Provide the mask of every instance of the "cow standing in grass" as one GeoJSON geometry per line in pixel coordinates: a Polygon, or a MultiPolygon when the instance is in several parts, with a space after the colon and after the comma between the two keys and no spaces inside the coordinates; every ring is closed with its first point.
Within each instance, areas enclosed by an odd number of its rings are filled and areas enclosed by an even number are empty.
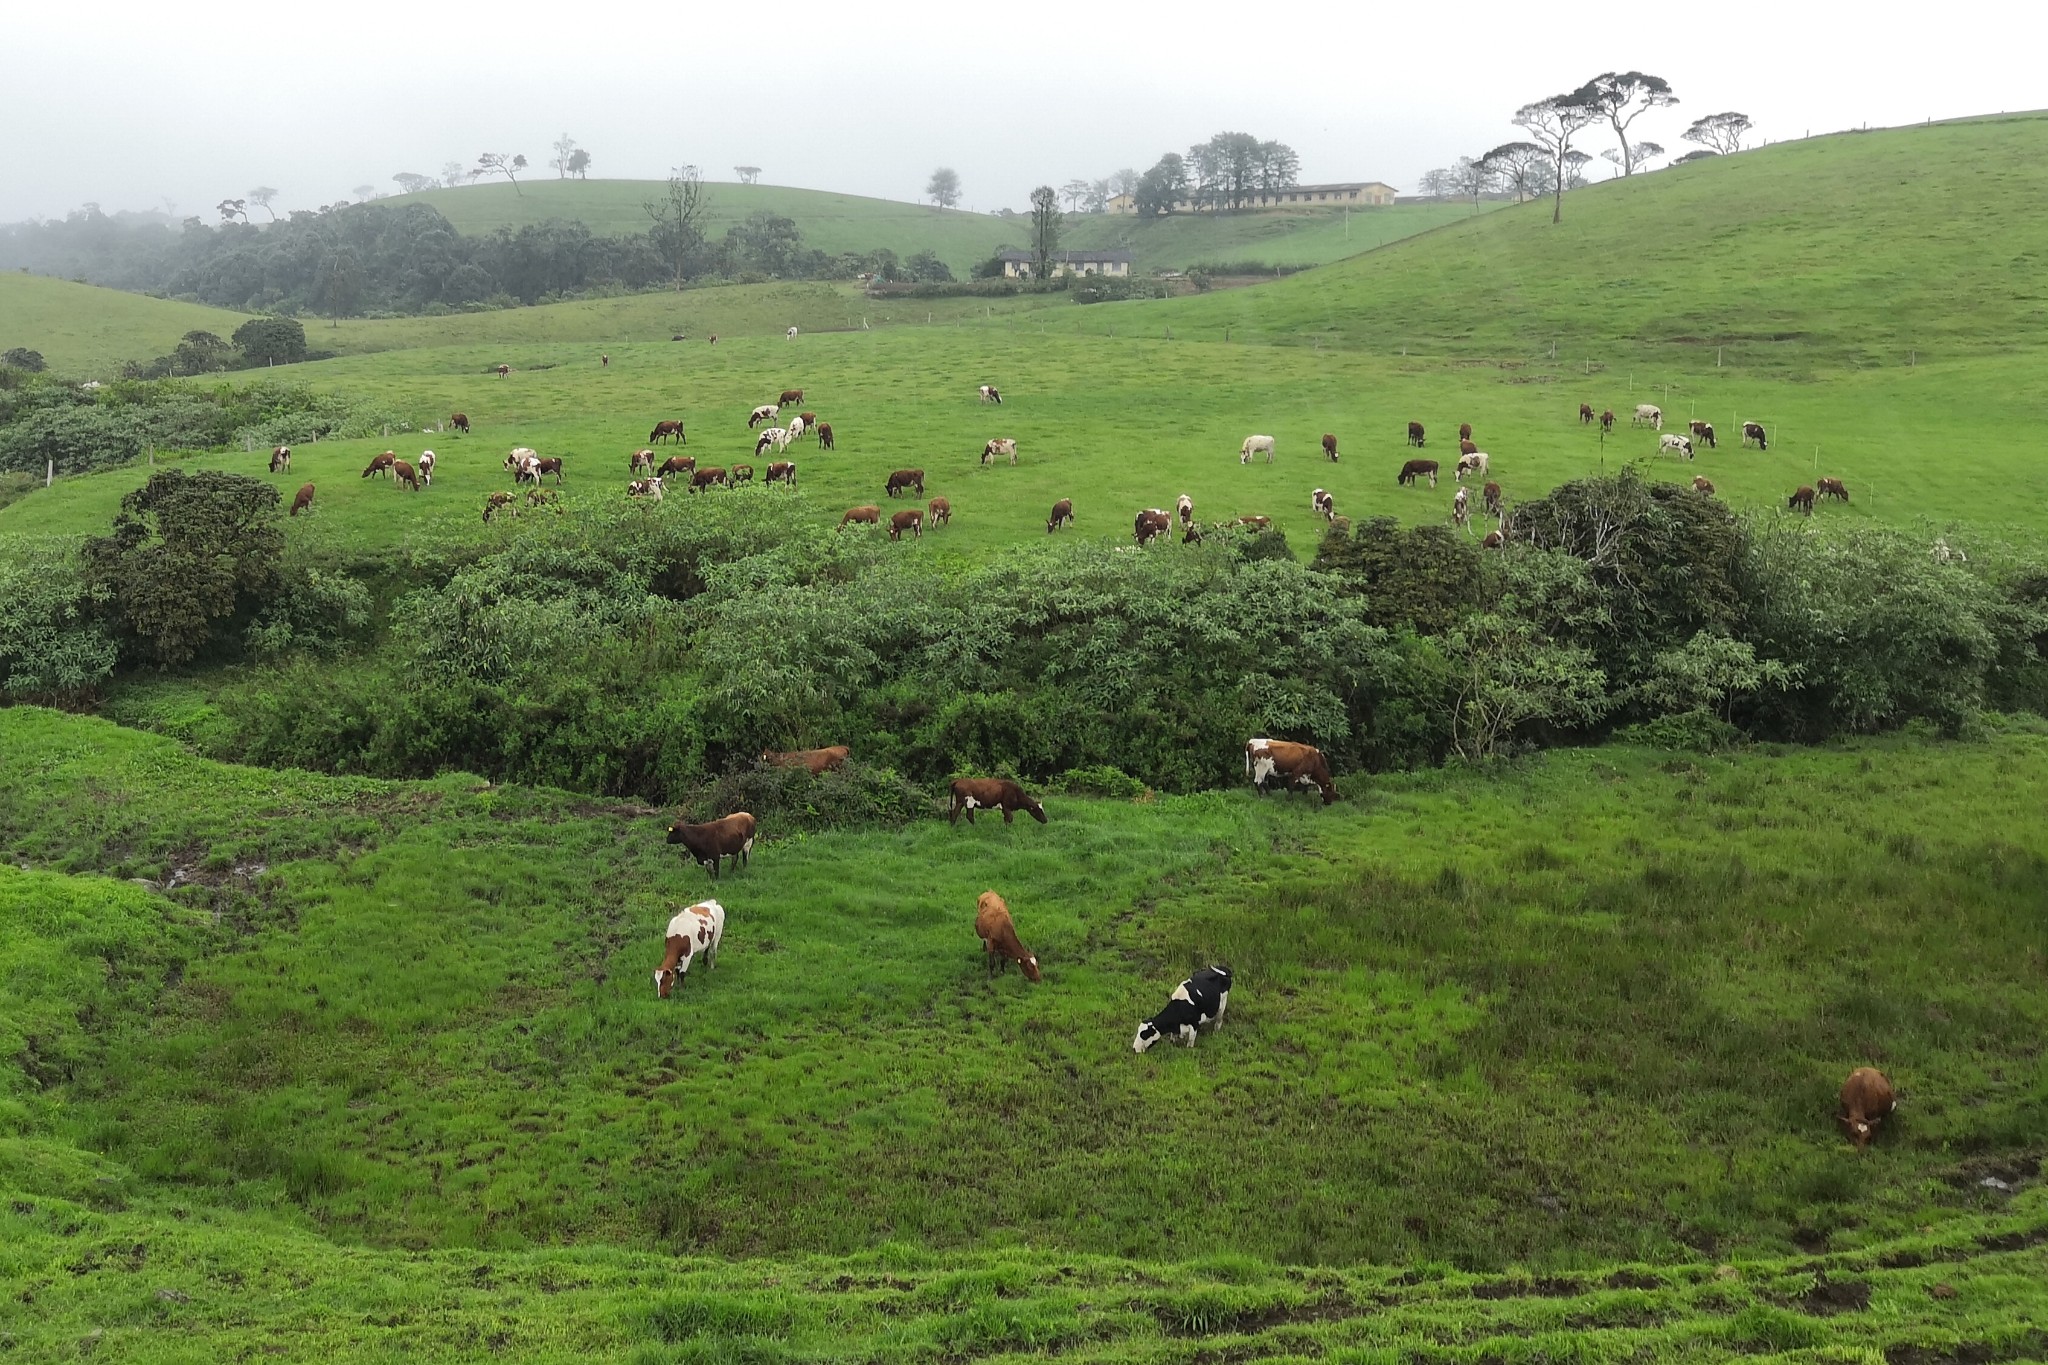
{"type": "Polygon", "coordinates": [[[1012,824],[1015,811],[1024,810],[1041,824],[1048,822],[1042,804],[1029,796],[1016,782],[1006,779],[957,779],[950,784],[951,802],[949,822],[956,825],[961,814],[965,813],[971,826],[975,821],[975,812],[981,809],[1000,810],[1005,824],[1012,824]]]}
{"type": "Polygon", "coordinates": [[[674,987],[682,982],[694,960],[701,958],[707,971],[714,968],[726,918],[725,910],[717,900],[706,900],[683,910],[673,917],[666,929],[664,959],[653,975],[658,998],[669,999],[674,987]]]}
{"type": "Polygon", "coordinates": [[[1228,967],[1220,964],[1201,969],[1178,985],[1162,1011],[1140,1024],[1133,1041],[1133,1051],[1142,1054],[1163,1039],[1170,1038],[1192,1048],[1201,1028],[1217,1029],[1226,1010],[1232,975],[1228,967]]]}
{"type": "Polygon", "coordinates": [[[1269,781],[1278,778],[1282,786],[1289,789],[1312,786],[1319,790],[1325,805],[1334,801],[1336,794],[1326,761],[1318,749],[1309,745],[1257,737],[1248,741],[1245,747],[1245,772],[1252,780],[1257,791],[1263,795],[1269,781]]]}
{"type": "Polygon", "coordinates": [[[670,827],[667,837],[668,844],[683,846],[694,861],[706,867],[714,879],[719,876],[720,858],[728,858],[734,870],[746,866],[755,840],[757,824],[751,813],[740,811],[720,819],[698,824],[689,824],[679,820],[670,827]]]}

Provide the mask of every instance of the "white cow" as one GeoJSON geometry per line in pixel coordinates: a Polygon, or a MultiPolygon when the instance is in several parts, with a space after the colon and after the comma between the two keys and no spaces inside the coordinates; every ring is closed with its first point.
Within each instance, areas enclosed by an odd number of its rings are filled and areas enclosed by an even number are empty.
{"type": "Polygon", "coordinates": [[[1001,404],[1003,400],[998,389],[991,385],[984,384],[979,386],[978,393],[981,402],[1001,404]]]}
{"type": "Polygon", "coordinates": [[[992,464],[997,456],[1007,456],[1012,465],[1017,464],[1017,451],[1015,438],[995,438],[986,441],[980,462],[984,465],[992,464]]]}
{"type": "Polygon", "coordinates": [[[421,452],[417,462],[418,472],[423,485],[431,485],[433,471],[437,458],[434,452],[429,449],[421,452]]]}
{"type": "Polygon", "coordinates": [[[806,429],[806,424],[800,415],[790,420],[787,429],[788,441],[793,441],[799,438],[806,429]]]}
{"type": "Polygon", "coordinates": [[[786,339],[795,339],[798,335],[798,327],[792,326],[786,330],[786,339]]]}
{"type": "Polygon", "coordinates": [[[708,900],[686,908],[673,917],[667,926],[664,959],[653,975],[658,997],[667,999],[675,985],[681,982],[696,957],[703,957],[707,970],[714,968],[726,917],[724,908],[717,900],[708,900]]]}
{"type": "Polygon", "coordinates": [[[530,481],[538,488],[540,475],[539,465],[540,461],[536,452],[529,448],[520,447],[513,450],[508,456],[505,462],[505,467],[513,471],[515,476],[515,487],[520,483],[530,481]]]}
{"type": "Polygon", "coordinates": [[[1692,442],[1689,436],[1677,433],[1669,433],[1662,436],[1660,440],[1659,453],[1674,452],[1680,454],[1689,459],[1694,458],[1695,454],[1692,442]]]}
{"type": "Polygon", "coordinates": [[[1489,472],[1490,456],[1485,452],[1477,451],[1460,456],[1455,468],[1455,477],[1461,483],[1468,473],[1476,473],[1483,476],[1489,472]]]}
{"type": "Polygon", "coordinates": [[[1650,425],[1653,429],[1661,431],[1663,416],[1660,408],[1652,404],[1640,404],[1636,406],[1632,425],[1650,425]]]}
{"type": "Polygon", "coordinates": [[[1275,440],[1271,435],[1254,434],[1245,438],[1241,448],[1241,464],[1249,464],[1255,453],[1264,453],[1268,463],[1273,463],[1275,440]]]}
{"type": "Polygon", "coordinates": [[[644,479],[632,480],[628,486],[629,497],[649,497],[658,502],[662,501],[664,496],[663,479],[660,475],[644,479]]]}
{"type": "Polygon", "coordinates": [[[763,421],[772,421],[778,414],[780,409],[778,404],[762,404],[751,411],[748,421],[748,426],[750,430],[763,421]]]}
{"type": "Polygon", "coordinates": [[[762,431],[756,442],[754,453],[757,457],[772,445],[776,453],[781,453],[791,441],[790,431],[781,427],[771,427],[762,431]]]}

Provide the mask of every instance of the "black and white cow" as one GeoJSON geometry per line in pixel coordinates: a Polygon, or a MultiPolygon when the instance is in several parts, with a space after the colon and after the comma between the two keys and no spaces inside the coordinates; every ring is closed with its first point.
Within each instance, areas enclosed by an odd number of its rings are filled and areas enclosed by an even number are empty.
{"type": "Polygon", "coordinates": [[[1211,966],[1200,970],[1177,987],[1163,1010],[1139,1026],[1133,1041],[1134,1052],[1143,1053],[1163,1038],[1171,1037],[1190,1047],[1194,1045],[1200,1027],[1217,1028],[1226,1009],[1232,974],[1225,966],[1211,966]]]}

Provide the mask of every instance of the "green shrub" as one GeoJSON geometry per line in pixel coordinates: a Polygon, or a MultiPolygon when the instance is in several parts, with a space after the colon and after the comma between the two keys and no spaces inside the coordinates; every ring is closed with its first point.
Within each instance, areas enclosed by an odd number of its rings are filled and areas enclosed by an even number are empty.
{"type": "Polygon", "coordinates": [[[1112,765],[1101,764],[1088,767],[1070,769],[1054,778],[1051,784],[1055,789],[1069,794],[1129,800],[1143,798],[1148,792],[1145,784],[1112,765]]]}
{"type": "Polygon", "coordinates": [[[1705,753],[1720,752],[1737,746],[1743,739],[1742,732],[1710,711],[1694,710],[1660,717],[1621,728],[1615,737],[1625,742],[1661,749],[1705,753]]]}

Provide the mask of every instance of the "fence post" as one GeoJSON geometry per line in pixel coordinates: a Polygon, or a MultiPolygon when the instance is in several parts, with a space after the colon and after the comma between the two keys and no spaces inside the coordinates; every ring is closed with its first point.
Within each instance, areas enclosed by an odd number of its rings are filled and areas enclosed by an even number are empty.
{"type": "Polygon", "coordinates": [[[46,463],[46,489],[53,485],[54,478],[54,458],[49,458],[46,463]]]}

